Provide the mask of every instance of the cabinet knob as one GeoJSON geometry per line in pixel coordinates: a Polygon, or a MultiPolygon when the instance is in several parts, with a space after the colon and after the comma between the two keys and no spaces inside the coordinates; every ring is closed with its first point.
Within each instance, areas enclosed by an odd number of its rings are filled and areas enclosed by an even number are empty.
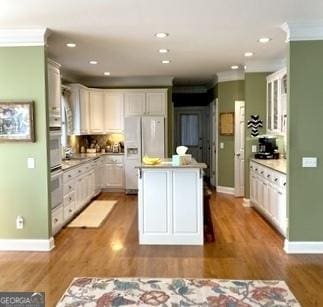
{"type": "Polygon", "coordinates": [[[261,174],[264,174],[264,171],[261,171],[261,174]]]}
{"type": "Polygon", "coordinates": [[[284,181],[283,186],[286,186],[286,182],[285,183],[284,181]]]}
{"type": "Polygon", "coordinates": [[[72,211],[72,209],[69,209],[70,214],[72,211]]]}
{"type": "Polygon", "coordinates": [[[72,199],[70,196],[69,198],[70,202],[72,199]]]}
{"type": "Polygon", "coordinates": [[[258,171],[258,168],[254,169],[257,171],[258,171]]]}
{"type": "Polygon", "coordinates": [[[270,174],[268,174],[267,177],[268,179],[270,176],[270,174]]]}
{"type": "Polygon", "coordinates": [[[71,178],[72,177],[69,173],[68,177],[71,178]]]}
{"type": "Polygon", "coordinates": [[[253,169],[252,165],[251,167],[250,165],[250,169],[253,169]]]}
{"type": "Polygon", "coordinates": [[[58,221],[58,219],[56,217],[54,220],[54,223],[57,223],[58,221]]]}
{"type": "Polygon", "coordinates": [[[277,182],[278,180],[278,178],[275,178],[274,181],[277,182]]]}

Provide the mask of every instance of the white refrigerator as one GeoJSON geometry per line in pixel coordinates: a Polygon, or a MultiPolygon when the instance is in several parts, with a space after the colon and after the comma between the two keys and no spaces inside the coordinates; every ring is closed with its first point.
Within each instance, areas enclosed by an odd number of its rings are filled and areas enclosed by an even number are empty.
{"type": "Polygon", "coordinates": [[[145,155],[162,158],[165,158],[165,118],[158,116],[135,116],[125,118],[124,134],[125,136],[125,187],[127,193],[136,193],[138,188],[138,184],[137,169],[134,167],[141,164],[142,158],[145,155]]]}

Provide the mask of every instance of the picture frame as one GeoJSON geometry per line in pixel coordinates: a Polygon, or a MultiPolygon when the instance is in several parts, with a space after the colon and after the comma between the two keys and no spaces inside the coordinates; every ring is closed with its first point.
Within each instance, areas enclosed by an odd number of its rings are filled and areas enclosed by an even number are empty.
{"type": "Polygon", "coordinates": [[[220,112],[219,125],[219,132],[221,136],[233,136],[234,134],[234,112],[222,112],[221,114],[220,112]]]}
{"type": "Polygon", "coordinates": [[[5,101],[1,100],[0,103],[0,142],[35,142],[34,114],[34,101],[5,101]]]}

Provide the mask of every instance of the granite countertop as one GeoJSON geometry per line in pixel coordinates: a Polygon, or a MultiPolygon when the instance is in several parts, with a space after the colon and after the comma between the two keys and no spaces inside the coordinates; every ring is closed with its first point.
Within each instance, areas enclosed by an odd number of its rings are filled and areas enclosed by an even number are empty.
{"type": "Polygon", "coordinates": [[[162,159],[161,163],[154,165],[147,165],[143,163],[140,165],[136,166],[136,168],[145,168],[154,169],[154,168],[158,169],[163,168],[198,168],[202,169],[207,168],[207,165],[204,163],[198,163],[196,160],[192,159],[191,163],[187,165],[179,165],[181,166],[176,165],[172,165],[172,159],[162,159]]]}
{"type": "Polygon", "coordinates": [[[110,152],[108,153],[87,153],[73,154],[72,158],[71,159],[63,160],[62,163],[62,170],[65,171],[69,169],[80,165],[87,162],[92,161],[102,156],[107,155],[118,155],[123,156],[124,154],[124,152],[120,153],[116,153],[110,152]]]}
{"type": "Polygon", "coordinates": [[[287,173],[287,160],[285,159],[267,159],[269,160],[261,159],[257,159],[253,158],[255,159],[251,159],[252,161],[262,165],[270,168],[277,171],[282,173],[285,174],[287,173]]]}

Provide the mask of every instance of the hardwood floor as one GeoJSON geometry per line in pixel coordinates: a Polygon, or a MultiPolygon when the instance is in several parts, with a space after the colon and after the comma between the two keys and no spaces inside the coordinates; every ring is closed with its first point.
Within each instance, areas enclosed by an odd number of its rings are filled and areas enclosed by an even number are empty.
{"type": "Polygon", "coordinates": [[[0,252],[0,290],[46,291],[46,306],[54,306],[74,277],[89,276],[105,277],[112,276],[181,277],[240,279],[274,279],[285,280],[292,291],[303,306],[323,306],[323,255],[286,255],[283,249],[283,238],[276,232],[251,208],[244,208],[241,204],[241,200],[222,194],[213,194],[211,198],[212,217],[216,230],[216,242],[202,246],[139,246],[137,232],[137,196],[128,196],[118,193],[102,193],[98,199],[117,199],[118,203],[103,226],[98,229],[63,229],[55,238],[56,247],[51,253],[21,252],[0,252]]]}

